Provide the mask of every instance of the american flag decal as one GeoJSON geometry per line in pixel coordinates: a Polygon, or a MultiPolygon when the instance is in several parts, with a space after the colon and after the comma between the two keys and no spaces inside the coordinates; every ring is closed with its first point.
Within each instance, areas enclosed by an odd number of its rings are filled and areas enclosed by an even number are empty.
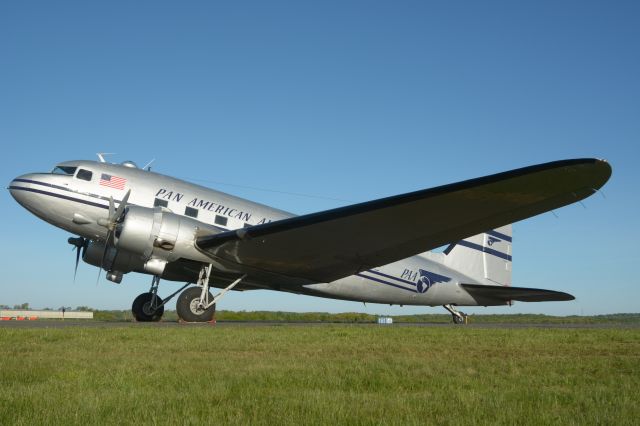
{"type": "Polygon", "coordinates": [[[113,175],[106,174],[102,174],[99,183],[100,185],[109,187],[114,188],[119,190],[123,190],[125,185],[127,181],[125,178],[118,177],[113,175]]]}

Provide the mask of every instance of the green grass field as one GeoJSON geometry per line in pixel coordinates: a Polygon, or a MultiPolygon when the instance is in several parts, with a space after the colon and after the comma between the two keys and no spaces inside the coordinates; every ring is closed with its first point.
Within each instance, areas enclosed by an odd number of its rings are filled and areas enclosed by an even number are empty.
{"type": "MultiPolygon", "coordinates": [[[[245,321],[294,322],[359,323],[376,323],[378,315],[356,312],[333,313],[319,312],[248,311],[223,311],[216,311],[216,318],[221,321],[232,321],[241,322],[245,321]]],[[[627,313],[591,316],[554,316],[538,314],[487,314],[471,315],[469,319],[471,323],[550,324],[640,324],[640,314],[634,313],[627,313]]],[[[408,315],[394,315],[392,320],[396,323],[451,323],[452,319],[450,313],[435,314],[408,315]]],[[[86,308],[94,312],[94,319],[101,321],[132,321],[132,316],[130,310],[119,310],[103,311],[86,308]]],[[[163,321],[177,321],[178,317],[176,311],[169,311],[164,312],[163,321]]]]}
{"type": "Polygon", "coordinates": [[[640,329],[483,329],[459,327],[398,327],[345,325],[209,327],[136,325],[130,326],[47,329],[0,328],[0,424],[203,424],[555,424],[638,424],[640,416],[638,388],[640,381],[640,329]]]}

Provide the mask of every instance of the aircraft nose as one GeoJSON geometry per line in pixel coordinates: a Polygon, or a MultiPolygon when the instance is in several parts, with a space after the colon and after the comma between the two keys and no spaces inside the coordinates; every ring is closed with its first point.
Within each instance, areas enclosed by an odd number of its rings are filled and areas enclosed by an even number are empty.
{"type": "Polygon", "coordinates": [[[31,174],[26,174],[17,177],[12,180],[8,188],[13,198],[20,204],[25,207],[28,202],[30,192],[31,188],[32,176],[31,174]]]}

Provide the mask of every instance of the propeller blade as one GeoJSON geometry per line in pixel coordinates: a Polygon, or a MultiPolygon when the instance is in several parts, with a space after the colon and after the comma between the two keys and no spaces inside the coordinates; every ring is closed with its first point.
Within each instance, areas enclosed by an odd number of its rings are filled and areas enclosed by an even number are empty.
{"type": "Polygon", "coordinates": [[[109,210],[108,217],[106,221],[102,219],[98,221],[99,224],[107,227],[107,237],[104,244],[104,248],[96,282],[97,286],[99,282],[102,269],[108,270],[105,266],[105,262],[109,248],[114,246],[114,232],[118,221],[123,215],[131,192],[130,188],[120,202],[116,210],[114,200],[112,196],[109,197],[109,210]]]}
{"type": "Polygon", "coordinates": [[[115,223],[122,215],[126,207],[131,191],[131,189],[129,189],[123,198],[114,214],[112,221],[115,223]]]}
{"type": "Polygon", "coordinates": [[[114,221],[115,213],[115,206],[114,201],[112,196],[110,196],[109,199],[108,219],[109,222],[113,222],[114,221]]]}
{"type": "Polygon", "coordinates": [[[96,285],[97,287],[99,282],[102,269],[100,266],[98,269],[98,273],[96,281],[96,285]]]}
{"type": "Polygon", "coordinates": [[[104,248],[102,256],[100,265],[99,266],[98,276],[97,278],[96,285],[98,285],[99,280],[102,269],[106,269],[105,265],[105,261],[107,256],[108,249],[113,245],[113,231],[109,230],[107,235],[107,239],[105,241],[104,248]]]}
{"type": "Polygon", "coordinates": [[[76,256],[74,272],[74,278],[73,282],[75,283],[76,279],[79,262],[81,253],[80,248],[81,247],[76,247],[76,256]]]}
{"type": "Polygon", "coordinates": [[[74,272],[74,283],[75,283],[79,261],[81,254],[81,248],[83,249],[82,254],[83,257],[85,252],[89,241],[83,237],[78,237],[76,238],[72,237],[68,239],[68,243],[75,246],[71,249],[76,251],[76,256],[74,272]]]}

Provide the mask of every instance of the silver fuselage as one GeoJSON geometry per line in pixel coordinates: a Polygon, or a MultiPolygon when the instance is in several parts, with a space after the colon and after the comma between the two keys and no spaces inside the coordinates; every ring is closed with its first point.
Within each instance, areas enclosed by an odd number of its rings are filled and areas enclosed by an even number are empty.
{"type": "MultiPolygon", "coordinates": [[[[279,220],[294,216],[287,212],[161,174],[121,165],[90,161],[70,161],[58,165],[92,172],[92,180],[83,180],[74,175],[64,175],[49,173],[35,173],[23,175],[13,180],[9,188],[12,195],[21,205],[41,219],[57,227],[89,239],[98,241],[106,239],[107,230],[97,222],[107,215],[110,196],[118,204],[126,191],[106,185],[100,178],[105,174],[126,179],[127,187],[131,192],[128,204],[151,208],[160,204],[176,214],[191,217],[202,223],[204,227],[222,232],[279,220]]],[[[290,277],[284,277],[265,273],[249,277],[250,288],[263,288],[338,299],[377,303],[408,305],[439,305],[453,303],[461,306],[479,304],[458,284],[478,282],[442,264],[442,253],[424,253],[328,283],[314,283],[290,277]],[[428,291],[422,292],[417,284],[420,270],[426,270],[447,278],[446,282],[434,284],[428,291]]],[[[184,267],[175,269],[163,278],[178,281],[192,281],[194,270],[184,267]]],[[[203,253],[196,253],[189,261],[216,264],[203,253]]],[[[243,272],[230,270],[226,264],[224,273],[243,272]]],[[[220,287],[221,280],[212,284],[220,287]]]]}

